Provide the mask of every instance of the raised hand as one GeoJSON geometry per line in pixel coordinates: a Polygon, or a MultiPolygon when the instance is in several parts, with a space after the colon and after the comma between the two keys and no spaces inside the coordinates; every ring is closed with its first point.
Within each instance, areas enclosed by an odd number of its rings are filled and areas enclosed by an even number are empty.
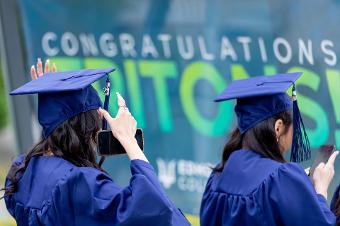
{"type": "MultiPolygon", "coordinates": [[[[34,65],[31,66],[31,76],[32,80],[34,80],[41,76],[45,73],[47,73],[51,71],[50,67],[50,63],[48,59],[45,61],[44,70],[43,69],[43,64],[40,57],[39,59],[38,57],[36,67],[36,69],[34,65]]],[[[57,70],[56,66],[53,62],[52,67],[52,72],[56,72],[57,70]]]]}
{"type": "Polygon", "coordinates": [[[118,92],[117,94],[118,104],[119,109],[115,118],[111,117],[111,115],[106,111],[102,109],[99,109],[99,113],[106,119],[110,127],[114,137],[118,139],[126,151],[130,159],[131,160],[138,159],[143,160],[148,162],[146,157],[138,145],[135,137],[137,126],[137,122],[131,114],[126,106],[125,101],[118,92]]]}
{"type": "Polygon", "coordinates": [[[315,169],[313,175],[313,182],[315,189],[317,193],[323,195],[327,200],[328,190],[329,186],[334,176],[334,165],[336,158],[339,153],[339,151],[335,151],[330,157],[326,163],[321,162],[315,169]]]}

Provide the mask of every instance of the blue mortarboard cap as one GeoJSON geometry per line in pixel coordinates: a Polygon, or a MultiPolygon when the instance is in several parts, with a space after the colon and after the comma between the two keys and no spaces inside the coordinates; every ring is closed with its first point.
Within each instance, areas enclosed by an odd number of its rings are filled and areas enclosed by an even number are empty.
{"type": "Polygon", "coordinates": [[[262,96],[237,99],[237,103],[235,107],[235,111],[237,116],[238,122],[238,126],[242,135],[244,133],[249,129],[253,127],[258,123],[272,116],[285,111],[292,109],[293,105],[292,98],[285,93],[280,93],[278,94],[262,96]]]}
{"type": "Polygon", "coordinates": [[[292,109],[294,114],[293,121],[294,130],[291,161],[302,161],[310,156],[309,145],[308,139],[296,101],[292,101],[292,98],[286,93],[290,86],[294,85],[295,81],[301,76],[302,72],[296,72],[294,73],[278,74],[270,76],[258,76],[246,79],[236,80],[231,83],[215,100],[217,102],[226,100],[237,99],[235,110],[237,116],[240,133],[243,134],[258,123],[279,113],[292,109]]]}
{"type": "Polygon", "coordinates": [[[245,133],[249,129],[256,125],[258,123],[276,114],[287,110],[293,107],[291,97],[286,94],[286,92],[291,85],[299,78],[302,73],[297,71],[296,73],[280,74],[269,76],[259,76],[246,79],[236,80],[231,83],[214,101],[223,101],[233,99],[237,99],[235,110],[238,120],[238,124],[241,134],[245,133]]]}
{"type": "Polygon", "coordinates": [[[111,68],[105,69],[89,69],[74,71],[47,73],[40,77],[27,83],[10,93],[10,95],[38,94],[38,119],[43,129],[43,136],[46,137],[58,126],[65,121],[80,113],[99,108],[102,105],[99,97],[95,89],[90,85],[94,82],[109,74],[111,72],[115,70],[111,68]]]}
{"type": "Polygon", "coordinates": [[[238,99],[250,97],[267,96],[276,94],[285,93],[292,84],[301,76],[302,72],[297,72],[295,73],[280,74],[269,76],[258,76],[246,79],[236,80],[231,83],[215,100],[216,102],[223,101],[233,99],[238,99]]]}

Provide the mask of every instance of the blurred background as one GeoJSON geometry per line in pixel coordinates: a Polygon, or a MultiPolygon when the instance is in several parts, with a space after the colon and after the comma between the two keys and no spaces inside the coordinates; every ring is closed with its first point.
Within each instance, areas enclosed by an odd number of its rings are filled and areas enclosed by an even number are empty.
{"type": "MultiPolygon", "coordinates": [[[[40,128],[37,122],[37,96],[9,97],[8,92],[30,80],[30,69],[38,57],[56,63],[59,71],[87,68],[113,67],[117,70],[110,75],[113,91],[119,91],[127,100],[127,104],[145,133],[145,151],[167,193],[176,204],[186,214],[193,225],[199,225],[198,218],[201,196],[212,166],[218,163],[227,134],[236,125],[232,102],[214,104],[213,99],[233,80],[259,75],[300,71],[305,72],[297,84],[299,103],[307,128],[313,151],[313,158],[317,148],[323,144],[335,144],[340,149],[340,69],[339,65],[340,47],[339,40],[340,2],[333,0],[272,1],[260,0],[256,1],[246,0],[232,1],[184,0],[100,0],[61,0],[57,1],[39,0],[0,0],[0,187],[4,184],[4,180],[12,159],[20,153],[27,152],[40,138],[40,128]]],[[[126,156],[108,158],[103,165],[116,182],[123,186],[127,185],[130,177],[129,165],[126,156]]],[[[0,225],[15,225],[3,204],[0,200],[0,225]]],[[[336,163],[336,175],[329,193],[330,198],[340,180],[339,159],[336,163]]],[[[110,114],[116,114],[115,96],[111,95],[110,114]]],[[[105,81],[100,81],[93,85],[101,93],[105,81]]],[[[309,166],[311,161],[301,163],[305,167],[309,166]]]]}

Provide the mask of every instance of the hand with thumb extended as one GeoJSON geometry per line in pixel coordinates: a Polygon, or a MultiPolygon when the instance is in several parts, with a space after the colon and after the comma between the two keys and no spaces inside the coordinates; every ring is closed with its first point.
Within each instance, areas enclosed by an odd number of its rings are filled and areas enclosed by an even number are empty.
{"type": "Polygon", "coordinates": [[[313,178],[312,178],[315,189],[317,193],[323,195],[327,200],[328,190],[329,186],[334,176],[334,165],[336,158],[339,153],[339,151],[335,151],[330,157],[326,163],[321,162],[315,169],[313,174],[313,178]]]}
{"type": "Polygon", "coordinates": [[[117,138],[122,145],[126,151],[130,159],[131,160],[135,159],[139,159],[147,161],[146,157],[138,145],[135,137],[137,126],[137,122],[131,114],[126,106],[125,100],[123,98],[119,93],[116,93],[118,102],[118,106],[119,108],[115,118],[111,117],[111,115],[106,111],[102,109],[99,109],[99,113],[105,118],[109,125],[111,129],[113,136],[117,138]]]}

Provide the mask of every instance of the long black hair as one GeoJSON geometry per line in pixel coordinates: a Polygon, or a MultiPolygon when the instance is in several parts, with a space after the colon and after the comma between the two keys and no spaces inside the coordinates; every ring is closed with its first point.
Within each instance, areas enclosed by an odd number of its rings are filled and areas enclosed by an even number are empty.
{"type": "Polygon", "coordinates": [[[26,169],[32,157],[46,155],[53,155],[64,159],[79,167],[93,167],[102,170],[96,162],[96,157],[94,148],[96,143],[96,135],[100,128],[100,116],[96,109],[79,114],[67,120],[60,125],[45,139],[41,139],[27,154],[21,165],[13,165],[9,172],[8,177],[10,181],[9,186],[3,189],[5,192],[5,196],[15,193],[18,187],[18,182],[20,179],[20,175],[22,175],[26,169]]]}
{"type": "Polygon", "coordinates": [[[266,157],[270,158],[279,162],[286,162],[280,150],[279,144],[278,144],[275,132],[275,123],[278,119],[282,120],[285,126],[287,132],[289,127],[292,123],[292,111],[285,111],[277,114],[272,117],[260,122],[253,127],[248,130],[243,134],[241,134],[239,129],[235,128],[231,133],[227,142],[224,147],[222,155],[221,163],[212,170],[216,171],[221,172],[230,156],[233,152],[238,150],[244,148],[254,151],[266,157]]]}

